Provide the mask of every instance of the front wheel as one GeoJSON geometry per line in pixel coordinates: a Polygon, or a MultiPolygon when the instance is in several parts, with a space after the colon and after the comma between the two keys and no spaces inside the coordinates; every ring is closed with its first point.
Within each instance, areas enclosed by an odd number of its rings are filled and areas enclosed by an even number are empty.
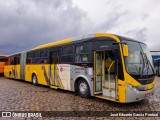
{"type": "Polygon", "coordinates": [[[37,86],[38,84],[37,76],[34,74],[32,76],[32,82],[34,86],[37,86]]]}
{"type": "Polygon", "coordinates": [[[81,79],[78,83],[78,94],[82,97],[89,98],[90,96],[90,89],[88,83],[83,79],[81,79]]]}

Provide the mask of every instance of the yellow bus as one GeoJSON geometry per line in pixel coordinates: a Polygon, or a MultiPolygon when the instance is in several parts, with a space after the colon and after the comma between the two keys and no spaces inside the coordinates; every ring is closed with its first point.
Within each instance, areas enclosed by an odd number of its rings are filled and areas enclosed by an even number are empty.
{"type": "Polygon", "coordinates": [[[87,98],[91,96],[117,102],[125,103],[138,101],[146,99],[154,94],[155,84],[155,76],[154,72],[152,59],[149,51],[146,44],[124,37],[112,34],[104,33],[94,33],[96,34],[86,35],[81,37],[65,39],[60,41],[42,45],[30,50],[22,52],[9,56],[5,68],[4,73],[6,77],[11,78],[28,81],[33,83],[34,86],[40,84],[49,86],[55,89],[60,89],[72,91],[81,96],[87,98]]]}

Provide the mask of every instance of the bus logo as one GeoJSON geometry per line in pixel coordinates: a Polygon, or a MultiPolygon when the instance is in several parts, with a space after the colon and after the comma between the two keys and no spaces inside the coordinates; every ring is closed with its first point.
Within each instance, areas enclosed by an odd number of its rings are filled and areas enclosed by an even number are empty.
{"type": "Polygon", "coordinates": [[[71,73],[74,73],[74,68],[71,68],[71,73]]]}
{"type": "Polygon", "coordinates": [[[60,69],[61,73],[63,70],[62,66],[60,69]]]}
{"type": "Polygon", "coordinates": [[[88,73],[88,69],[86,67],[85,69],[85,75],[89,74],[88,73]]]}
{"type": "Polygon", "coordinates": [[[2,112],[2,117],[11,117],[11,112],[2,112]]]}

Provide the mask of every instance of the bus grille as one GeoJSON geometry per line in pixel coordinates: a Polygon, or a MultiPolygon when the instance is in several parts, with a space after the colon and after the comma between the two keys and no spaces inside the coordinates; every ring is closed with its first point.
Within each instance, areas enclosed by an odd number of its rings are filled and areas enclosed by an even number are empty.
{"type": "Polygon", "coordinates": [[[139,82],[143,85],[149,84],[153,82],[154,81],[154,77],[146,79],[138,79],[138,83],[139,82]]]}

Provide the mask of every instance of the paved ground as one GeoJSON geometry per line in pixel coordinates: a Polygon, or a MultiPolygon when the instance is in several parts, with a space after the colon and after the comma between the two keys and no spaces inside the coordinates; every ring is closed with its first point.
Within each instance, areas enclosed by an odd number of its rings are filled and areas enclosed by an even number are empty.
{"type": "MultiPolygon", "coordinates": [[[[160,111],[160,78],[157,77],[156,89],[155,93],[153,97],[139,102],[126,104],[117,103],[96,98],[85,99],[78,96],[74,96],[74,93],[70,92],[51,89],[47,87],[43,86],[36,86],[36,87],[29,83],[16,80],[12,80],[4,78],[5,77],[0,77],[0,110],[3,111],[160,111]]],[[[98,117],[88,117],[87,119],[108,119],[103,117],[96,118],[98,117]]],[[[63,117],[63,119],[80,119],[78,117],[66,118],[63,117]]],[[[127,119],[122,117],[123,118],[114,118],[117,119],[127,119]]],[[[47,119],[56,119],[54,118],[44,118],[47,119]]],[[[86,119],[87,118],[85,117],[80,118],[82,119],[86,119]]],[[[154,118],[146,118],[149,119],[156,119],[154,118]]],[[[141,117],[141,119],[147,119],[141,117]]],[[[58,117],[57,119],[62,119],[58,117]]],[[[134,118],[130,118],[128,119],[132,119],[134,118]]]]}

